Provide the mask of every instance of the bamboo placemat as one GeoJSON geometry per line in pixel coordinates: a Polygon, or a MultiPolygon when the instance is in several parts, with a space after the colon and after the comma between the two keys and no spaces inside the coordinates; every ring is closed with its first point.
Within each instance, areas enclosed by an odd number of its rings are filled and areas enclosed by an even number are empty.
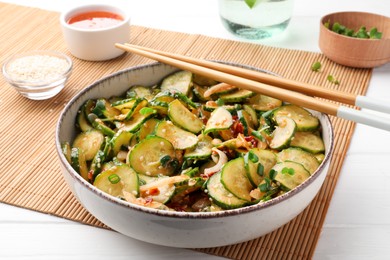
{"type": "MultiPolygon", "coordinates": [[[[1,76],[0,81],[0,122],[0,202],[5,203],[61,217],[99,227],[108,228],[87,212],[72,195],[61,175],[54,144],[55,126],[60,113],[67,102],[79,91],[98,79],[119,70],[136,65],[148,63],[153,61],[134,55],[127,54],[117,59],[105,62],[86,62],[74,58],[74,71],[65,89],[58,95],[50,100],[34,101],[21,97],[1,76]]],[[[371,75],[371,70],[353,69],[337,65],[326,59],[323,54],[268,47],[260,45],[213,38],[200,35],[195,35],[152,29],[132,25],[131,43],[201,58],[223,60],[256,66],[279,74],[285,77],[330,88],[340,89],[351,93],[362,94],[366,92],[371,75]],[[321,72],[315,73],[310,68],[314,61],[321,61],[323,68],[321,72]],[[330,73],[342,81],[340,85],[331,84],[325,79],[330,73]]],[[[335,132],[335,148],[329,172],[319,193],[307,209],[292,221],[274,232],[254,240],[236,245],[198,250],[207,253],[237,259],[309,259],[313,254],[353,131],[355,124],[336,118],[331,118],[335,132]]],[[[8,4],[0,3],[0,33],[1,37],[0,58],[2,64],[9,55],[24,51],[39,49],[50,49],[64,52],[69,54],[63,41],[59,24],[59,13],[8,4]]]]}

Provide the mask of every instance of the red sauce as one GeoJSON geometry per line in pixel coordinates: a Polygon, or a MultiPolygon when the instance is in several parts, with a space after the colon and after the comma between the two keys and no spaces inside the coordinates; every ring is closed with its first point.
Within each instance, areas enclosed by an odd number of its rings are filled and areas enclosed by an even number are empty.
{"type": "Polygon", "coordinates": [[[103,11],[90,11],[92,12],[88,12],[82,13],[70,18],[67,22],[73,26],[83,29],[98,29],[111,27],[123,21],[123,17],[117,14],[109,12],[103,11]]]}

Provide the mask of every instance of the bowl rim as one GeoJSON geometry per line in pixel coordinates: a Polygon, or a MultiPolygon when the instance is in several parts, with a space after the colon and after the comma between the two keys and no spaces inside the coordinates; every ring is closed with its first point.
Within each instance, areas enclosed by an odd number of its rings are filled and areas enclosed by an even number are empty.
{"type": "Polygon", "coordinates": [[[60,18],[60,22],[62,26],[70,30],[77,31],[77,32],[94,33],[105,31],[115,30],[117,28],[130,23],[130,16],[128,12],[118,6],[114,5],[106,4],[85,4],[83,5],[75,6],[61,13],[60,18]],[[70,18],[75,15],[87,12],[89,11],[103,11],[112,12],[121,15],[123,19],[122,21],[114,25],[108,27],[92,29],[86,29],[73,26],[66,21],[70,18]]]}
{"type": "MultiPolygon", "coordinates": [[[[159,62],[155,62],[153,63],[134,66],[121,70],[106,76],[92,83],[75,95],[66,105],[62,111],[56,125],[55,138],[56,150],[62,165],[66,170],[66,174],[67,174],[81,185],[99,197],[107,201],[115,204],[119,206],[135,210],[139,212],[170,218],[189,219],[211,219],[223,217],[230,217],[264,209],[280,203],[300,193],[320,176],[321,172],[330,160],[333,152],[334,144],[334,132],[332,124],[328,115],[321,113],[327,123],[328,130],[330,138],[329,148],[325,155],[325,157],[316,171],[304,182],[295,188],[277,197],[265,202],[247,206],[241,208],[212,212],[187,212],[171,211],[154,209],[134,204],[128,202],[114,197],[100,190],[82,178],[71,166],[67,161],[61,149],[61,144],[59,138],[59,134],[61,131],[61,125],[64,117],[71,106],[86,93],[103,82],[121,74],[136,70],[142,70],[151,67],[164,65],[173,67],[159,62]]],[[[264,70],[256,68],[252,66],[229,62],[224,62],[224,63],[264,72],[268,72],[264,70]]],[[[269,72],[270,73],[275,75],[275,73],[269,72]]]]}
{"type": "Polygon", "coordinates": [[[7,81],[13,84],[20,85],[24,85],[28,84],[30,85],[34,85],[35,87],[44,86],[51,84],[69,76],[72,71],[73,67],[73,62],[71,58],[65,54],[59,51],[51,50],[32,50],[24,52],[18,53],[12,55],[6,59],[2,67],[3,74],[7,81]],[[26,80],[16,80],[8,73],[7,69],[9,64],[10,64],[15,60],[25,57],[33,56],[34,55],[46,55],[52,57],[56,57],[64,60],[68,63],[68,67],[62,74],[58,75],[58,77],[47,80],[32,81],[26,80]]]}

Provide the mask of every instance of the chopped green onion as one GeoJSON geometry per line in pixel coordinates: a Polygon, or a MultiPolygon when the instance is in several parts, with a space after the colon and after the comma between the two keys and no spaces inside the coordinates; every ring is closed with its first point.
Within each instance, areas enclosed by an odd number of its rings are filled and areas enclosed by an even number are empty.
{"type": "Polygon", "coordinates": [[[264,174],[264,168],[263,164],[259,163],[257,169],[257,173],[259,176],[263,176],[264,174]]]}
{"type": "Polygon", "coordinates": [[[292,176],[296,173],[295,172],[293,168],[284,167],[281,172],[283,174],[287,174],[291,176],[292,176]]]}
{"type": "Polygon", "coordinates": [[[108,176],[108,180],[109,180],[111,184],[118,184],[116,183],[120,182],[121,178],[116,174],[112,174],[108,176]]]}
{"type": "Polygon", "coordinates": [[[143,115],[144,115],[157,112],[156,110],[149,107],[144,107],[140,109],[139,113],[143,115]]]}
{"type": "Polygon", "coordinates": [[[257,155],[252,151],[249,151],[248,154],[248,158],[251,162],[256,163],[260,160],[259,159],[257,155]]]}
{"type": "Polygon", "coordinates": [[[311,70],[317,72],[319,71],[322,65],[321,64],[318,60],[317,62],[313,63],[311,67],[311,70]]]}
{"type": "Polygon", "coordinates": [[[224,101],[222,99],[218,99],[217,98],[216,103],[218,106],[223,106],[224,105],[224,101]]]}
{"type": "Polygon", "coordinates": [[[334,84],[338,85],[341,83],[331,75],[328,75],[327,78],[328,81],[334,84]]]}
{"type": "Polygon", "coordinates": [[[272,169],[271,169],[269,173],[269,178],[272,180],[274,180],[275,177],[278,172],[276,170],[272,169]]]}
{"type": "Polygon", "coordinates": [[[324,26],[329,29],[336,33],[347,36],[352,37],[363,39],[381,39],[382,37],[382,33],[378,31],[376,27],[373,27],[369,32],[365,26],[361,26],[356,32],[352,29],[348,28],[345,26],[337,22],[333,23],[333,25],[330,24],[330,21],[326,21],[325,23],[324,21],[324,26]]]}

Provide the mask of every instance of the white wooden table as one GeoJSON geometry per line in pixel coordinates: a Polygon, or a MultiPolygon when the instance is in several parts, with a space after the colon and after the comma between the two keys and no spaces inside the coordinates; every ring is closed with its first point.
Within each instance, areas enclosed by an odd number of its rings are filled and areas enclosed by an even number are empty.
{"type": "MultiPolygon", "coordinates": [[[[329,209],[313,259],[390,259],[390,133],[362,125],[357,125],[329,209]]],[[[162,247],[141,242],[114,232],[84,225],[70,221],[0,203],[0,259],[184,259],[212,259],[217,258],[190,250],[162,247]]],[[[175,31],[204,34],[210,36],[237,40],[224,29],[219,20],[217,9],[217,1],[205,0],[186,1],[182,0],[145,0],[141,1],[129,0],[111,0],[110,3],[127,8],[132,16],[132,24],[175,31]]],[[[260,42],[272,46],[319,52],[318,44],[319,24],[320,17],[327,13],[338,11],[365,11],[390,16],[390,2],[386,0],[374,0],[370,1],[356,0],[329,1],[296,0],[293,19],[286,34],[260,42]]],[[[390,100],[390,63],[374,70],[367,95],[390,100]]],[[[49,10],[60,11],[88,1],[69,0],[65,1],[55,0],[4,0],[11,3],[37,7],[49,10]]],[[[98,3],[107,3],[107,1],[97,0],[89,2],[98,3]]]]}

